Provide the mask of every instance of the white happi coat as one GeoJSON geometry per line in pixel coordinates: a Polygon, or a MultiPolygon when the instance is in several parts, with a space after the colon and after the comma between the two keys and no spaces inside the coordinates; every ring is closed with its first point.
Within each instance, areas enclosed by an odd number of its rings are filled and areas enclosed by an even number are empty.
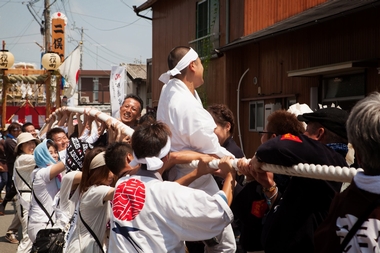
{"type": "Polygon", "coordinates": [[[116,184],[112,208],[110,237],[108,252],[153,252],[157,253],[164,252],[185,252],[185,246],[184,241],[193,241],[209,239],[219,234],[233,219],[233,214],[223,197],[225,193],[221,192],[211,196],[202,191],[179,185],[175,182],[163,181],[160,174],[156,172],[143,171],[138,175],[123,177],[116,184]]]}
{"type": "MultiPolygon", "coordinates": [[[[218,139],[214,132],[216,125],[212,117],[208,111],[203,108],[202,103],[196,91],[194,96],[183,82],[179,79],[173,78],[168,83],[163,86],[158,104],[157,119],[167,124],[171,130],[172,134],[171,139],[171,151],[191,150],[206,154],[215,154],[220,157],[228,155],[233,157],[233,155],[224,148],[220,146],[218,139]]],[[[199,178],[189,185],[189,187],[203,190],[212,195],[216,193],[219,189],[212,176],[209,174],[199,178]]],[[[176,174],[170,176],[170,180],[175,180],[191,172],[193,169],[177,165],[170,171],[175,171],[176,174]]]]}

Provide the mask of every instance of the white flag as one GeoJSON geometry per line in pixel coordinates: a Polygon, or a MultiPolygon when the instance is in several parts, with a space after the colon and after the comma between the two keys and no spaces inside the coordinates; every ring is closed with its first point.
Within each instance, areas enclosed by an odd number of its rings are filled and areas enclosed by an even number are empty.
{"type": "Polygon", "coordinates": [[[120,107],[124,101],[124,93],[125,71],[125,67],[123,66],[112,66],[111,68],[110,81],[110,98],[111,104],[112,116],[116,118],[120,118],[120,107]]]}
{"type": "Polygon", "coordinates": [[[64,96],[65,95],[70,99],[74,94],[76,86],[78,82],[79,77],[80,61],[80,50],[78,46],[64,61],[62,65],[58,68],[59,73],[64,77],[65,81],[65,86],[63,87],[66,87],[64,96]]]}

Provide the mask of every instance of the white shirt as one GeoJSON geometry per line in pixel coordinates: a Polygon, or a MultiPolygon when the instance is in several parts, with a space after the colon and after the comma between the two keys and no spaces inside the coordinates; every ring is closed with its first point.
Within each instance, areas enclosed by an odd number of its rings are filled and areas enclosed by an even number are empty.
{"type": "Polygon", "coordinates": [[[67,153],[67,149],[63,149],[65,150],[62,150],[58,152],[60,160],[65,164],[66,160],[67,153]]]}
{"type": "Polygon", "coordinates": [[[192,150],[208,154],[215,154],[221,157],[231,154],[222,147],[220,145],[217,137],[214,132],[216,125],[212,117],[207,110],[203,108],[202,103],[196,91],[195,92],[195,96],[193,96],[188,88],[183,82],[175,78],[170,80],[167,84],[163,86],[158,104],[157,119],[162,121],[168,125],[172,131],[172,135],[171,139],[172,143],[171,151],[180,151],[185,149],[192,150]]]}
{"type": "MultiPolygon", "coordinates": [[[[103,243],[106,238],[106,225],[109,220],[111,211],[111,206],[109,201],[102,201],[112,187],[103,185],[98,186],[91,186],[83,195],[80,200],[80,204],[79,206],[82,217],[87,224],[97,236],[100,242],[103,243]]],[[[78,216],[71,240],[67,242],[67,248],[66,252],[96,253],[101,251],[95,240],[87,229],[83,224],[78,214],[78,216]]]]}
{"type": "Polygon", "coordinates": [[[80,193],[79,186],[72,192],[71,190],[74,178],[79,173],[83,173],[80,171],[72,171],[62,176],[61,187],[59,197],[60,197],[59,204],[59,210],[56,210],[57,220],[58,218],[61,227],[65,228],[68,223],[70,220],[75,210],[77,202],[79,201],[79,197],[80,193]]]}
{"type": "Polygon", "coordinates": [[[14,174],[13,172],[14,182],[16,187],[19,191],[23,191],[26,190],[31,191],[30,187],[32,187],[31,174],[35,168],[37,166],[36,165],[33,154],[22,154],[16,158],[14,165],[14,174]],[[19,176],[19,174],[21,175],[23,179],[27,182],[29,186],[29,188],[19,176]],[[16,171],[17,168],[17,173],[16,171]]]}
{"type": "Polygon", "coordinates": [[[178,183],[166,181],[163,182],[161,176],[155,172],[156,178],[137,175],[122,178],[117,182],[114,194],[109,247],[108,251],[113,253],[120,252],[185,252],[185,248],[184,241],[196,241],[208,239],[220,234],[223,230],[233,219],[233,215],[225,200],[220,196],[225,193],[218,193],[212,196],[202,191],[179,185],[178,183]]]}
{"type": "MultiPolygon", "coordinates": [[[[54,197],[59,191],[55,178],[50,181],[50,171],[53,166],[49,166],[45,168],[39,168],[34,170],[31,175],[31,179],[33,183],[33,190],[38,199],[42,204],[50,215],[52,214],[54,210],[53,206],[54,202],[54,197]]],[[[29,222],[40,223],[47,223],[49,220],[45,213],[38,204],[33,195],[29,212],[29,222]]],[[[53,215],[52,219],[55,223],[55,215],[53,215]]],[[[51,226],[50,222],[48,226],[51,226]]]]}
{"type": "Polygon", "coordinates": [[[30,206],[31,195],[31,191],[30,187],[32,187],[31,174],[36,166],[33,154],[22,154],[16,158],[14,165],[13,180],[18,193],[18,197],[20,202],[24,209],[29,210],[30,206]],[[20,174],[23,179],[20,178],[19,174],[20,174]]]}
{"type": "MultiPolygon", "coordinates": [[[[216,125],[212,117],[208,111],[203,108],[202,103],[196,91],[194,96],[183,82],[179,79],[173,78],[168,83],[163,86],[158,104],[157,119],[167,124],[172,132],[171,141],[171,151],[191,150],[206,154],[216,154],[219,158],[227,155],[234,156],[224,148],[220,146],[218,139],[214,131],[216,125]]],[[[209,174],[199,178],[189,185],[189,187],[203,190],[212,195],[216,193],[219,189],[212,176],[209,174]]],[[[170,180],[175,180],[191,172],[193,168],[186,168],[176,165],[171,171],[170,180]]]]}

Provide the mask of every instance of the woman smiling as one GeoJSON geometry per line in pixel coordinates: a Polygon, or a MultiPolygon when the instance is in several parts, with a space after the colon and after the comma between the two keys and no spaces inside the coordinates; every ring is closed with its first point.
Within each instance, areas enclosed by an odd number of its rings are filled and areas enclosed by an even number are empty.
{"type": "Polygon", "coordinates": [[[18,199],[16,203],[17,214],[21,222],[22,228],[22,239],[19,244],[17,252],[30,252],[32,245],[27,232],[27,225],[29,210],[32,183],[30,177],[33,170],[35,169],[36,165],[33,153],[35,148],[41,142],[35,138],[29,133],[21,133],[17,138],[17,144],[15,148],[16,158],[14,166],[14,183],[18,193],[18,199]]]}

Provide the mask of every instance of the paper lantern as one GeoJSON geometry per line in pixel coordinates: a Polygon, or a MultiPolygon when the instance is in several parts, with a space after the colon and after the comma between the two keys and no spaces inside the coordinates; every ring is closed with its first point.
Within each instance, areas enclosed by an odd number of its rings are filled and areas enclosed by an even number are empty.
{"type": "Polygon", "coordinates": [[[61,60],[59,55],[55,53],[52,53],[48,52],[50,53],[45,53],[42,58],[42,66],[47,70],[56,70],[61,64],[61,60]]]}
{"type": "Polygon", "coordinates": [[[0,50],[0,69],[8,69],[12,67],[14,63],[14,57],[12,53],[8,52],[8,50],[0,50]]]}

